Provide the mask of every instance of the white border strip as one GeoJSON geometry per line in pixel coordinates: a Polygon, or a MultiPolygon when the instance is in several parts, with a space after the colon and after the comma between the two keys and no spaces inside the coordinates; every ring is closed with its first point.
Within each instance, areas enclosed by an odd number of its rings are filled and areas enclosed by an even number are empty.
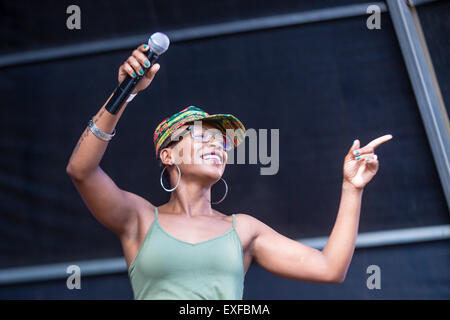
{"type": "MultiPolygon", "coordinates": [[[[127,272],[127,267],[123,257],[94,260],[70,262],[54,264],[42,265],[4,269],[0,269],[0,285],[11,285],[15,284],[64,279],[68,277],[66,270],[71,265],[76,265],[80,268],[82,276],[93,276],[120,273],[127,272]]],[[[356,243],[356,248],[365,248],[415,243],[450,239],[450,225],[436,225],[438,226],[423,227],[372,232],[362,233],[358,235],[356,243]]],[[[328,237],[317,237],[313,238],[298,239],[297,241],[317,249],[322,249],[328,240],[328,237]]]]}

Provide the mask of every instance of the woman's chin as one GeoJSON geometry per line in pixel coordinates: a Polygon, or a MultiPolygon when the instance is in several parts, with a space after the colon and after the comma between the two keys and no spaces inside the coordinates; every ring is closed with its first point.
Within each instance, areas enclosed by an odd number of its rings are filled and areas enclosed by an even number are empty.
{"type": "Polygon", "coordinates": [[[204,177],[207,177],[212,180],[219,180],[223,174],[223,170],[222,165],[208,164],[203,164],[199,170],[200,175],[204,177]]]}

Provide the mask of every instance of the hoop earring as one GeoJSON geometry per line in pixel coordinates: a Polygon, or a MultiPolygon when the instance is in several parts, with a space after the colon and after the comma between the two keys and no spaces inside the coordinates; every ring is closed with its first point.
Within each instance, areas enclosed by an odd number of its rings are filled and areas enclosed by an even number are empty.
{"type": "Polygon", "coordinates": [[[178,166],[174,163],[178,171],[178,180],[174,188],[170,189],[167,189],[163,184],[163,174],[167,167],[166,165],[161,172],[160,179],[160,183],[162,187],[165,191],[170,192],[174,191],[178,186],[181,180],[181,172],[178,166]]]}
{"type": "Polygon", "coordinates": [[[218,204],[222,202],[226,197],[228,192],[228,186],[226,182],[223,178],[220,179],[224,182],[226,190],[224,196],[217,202],[211,202],[211,204],[218,204]]]}

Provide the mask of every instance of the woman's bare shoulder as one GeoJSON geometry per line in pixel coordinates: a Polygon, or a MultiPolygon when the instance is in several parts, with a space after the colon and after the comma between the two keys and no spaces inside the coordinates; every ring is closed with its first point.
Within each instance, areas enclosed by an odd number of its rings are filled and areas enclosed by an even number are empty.
{"type": "Polygon", "coordinates": [[[242,229],[246,230],[246,232],[255,235],[258,230],[263,223],[257,218],[252,215],[248,213],[237,213],[235,214],[236,220],[236,224],[242,231],[242,229]]]}
{"type": "Polygon", "coordinates": [[[152,216],[156,215],[155,214],[155,205],[145,198],[141,196],[137,195],[136,196],[137,200],[139,204],[139,218],[141,218],[144,216],[148,216],[149,214],[152,216]]]}
{"type": "Polygon", "coordinates": [[[130,233],[131,236],[140,239],[142,236],[153,222],[156,216],[155,210],[156,206],[149,201],[143,197],[139,197],[139,205],[138,216],[137,220],[130,233]]]}
{"type": "Polygon", "coordinates": [[[236,225],[240,230],[244,230],[248,231],[252,229],[256,225],[259,220],[253,217],[252,215],[244,213],[227,213],[220,212],[216,210],[215,209],[216,214],[222,219],[228,222],[232,222],[232,218],[233,214],[235,215],[236,221],[236,225]]]}
{"type": "Polygon", "coordinates": [[[236,218],[237,224],[238,224],[243,228],[254,235],[257,235],[262,229],[266,228],[270,228],[270,227],[259,219],[252,215],[247,213],[238,213],[236,214],[236,218]]]}
{"type": "Polygon", "coordinates": [[[261,221],[252,215],[248,213],[237,213],[235,214],[236,218],[244,222],[243,223],[253,224],[257,223],[261,223],[261,221]]]}

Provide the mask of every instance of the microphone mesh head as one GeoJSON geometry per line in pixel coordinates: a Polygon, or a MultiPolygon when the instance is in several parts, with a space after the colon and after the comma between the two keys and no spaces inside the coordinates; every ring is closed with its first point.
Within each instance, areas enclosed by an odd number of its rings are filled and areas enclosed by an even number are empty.
{"type": "Polygon", "coordinates": [[[160,55],[166,51],[168,49],[170,42],[169,38],[163,33],[157,32],[153,34],[152,34],[148,42],[149,45],[153,52],[154,52],[158,55],[160,55]]]}

